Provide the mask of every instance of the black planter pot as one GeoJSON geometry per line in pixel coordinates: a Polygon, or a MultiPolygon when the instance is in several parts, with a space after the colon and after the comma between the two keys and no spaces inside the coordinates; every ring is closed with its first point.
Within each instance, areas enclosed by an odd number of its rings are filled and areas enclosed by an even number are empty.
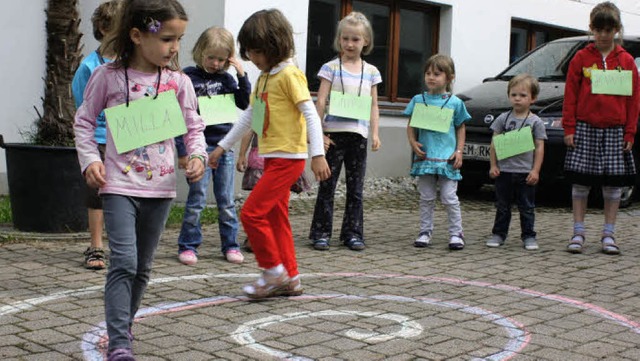
{"type": "Polygon", "coordinates": [[[86,188],[84,179],[81,174],[75,147],[54,147],[12,143],[5,144],[0,135],[0,146],[5,149],[9,190],[14,228],[21,231],[34,232],[57,233],[86,231],[88,226],[88,219],[85,201],[86,188]]]}

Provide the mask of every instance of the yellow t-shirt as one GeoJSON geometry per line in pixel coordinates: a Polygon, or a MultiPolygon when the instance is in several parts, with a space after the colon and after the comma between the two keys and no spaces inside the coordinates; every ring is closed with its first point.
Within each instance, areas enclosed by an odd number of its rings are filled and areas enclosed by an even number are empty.
{"type": "Polygon", "coordinates": [[[259,139],[259,153],[263,154],[276,152],[295,153],[307,153],[307,134],[306,123],[302,114],[297,108],[297,104],[311,99],[305,75],[295,65],[288,65],[275,74],[262,73],[256,83],[255,91],[251,97],[251,104],[255,101],[256,94],[262,94],[262,98],[266,103],[266,107],[263,131],[262,135],[259,139]]]}

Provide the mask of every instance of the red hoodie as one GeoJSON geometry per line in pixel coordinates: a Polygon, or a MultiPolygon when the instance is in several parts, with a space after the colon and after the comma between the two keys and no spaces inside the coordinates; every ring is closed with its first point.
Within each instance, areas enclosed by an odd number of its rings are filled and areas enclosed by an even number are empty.
{"type": "Polygon", "coordinates": [[[619,65],[622,70],[632,70],[632,96],[623,96],[599,94],[592,94],[590,73],[588,69],[596,67],[602,70],[604,64],[602,55],[592,43],[583,49],[577,52],[570,63],[567,75],[563,106],[562,121],[565,135],[575,134],[576,120],[584,121],[594,127],[601,128],[616,126],[624,126],[624,141],[633,143],[637,125],[640,108],[640,86],[637,69],[633,57],[620,46],[616,45],[614,49],[606,58],[606,69],[617,69],[619,65]]]}

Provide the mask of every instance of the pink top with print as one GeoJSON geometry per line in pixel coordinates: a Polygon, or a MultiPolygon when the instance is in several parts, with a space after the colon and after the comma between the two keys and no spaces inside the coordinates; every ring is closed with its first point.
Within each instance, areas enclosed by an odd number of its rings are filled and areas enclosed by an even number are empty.
{"type": "MultiPolygon", "coordinates": [[[[148,198],[172,198],[176,196],[176,171],[174,151],[174,142],[172,138],[121,154],[117,154],[111,132],[108,130],[105,156],[106,184],[100,190],[100,194],[116,194],[148,198]]],[[[116,68],[109,63],[95,69],[85,89],[84,101],[76,113],[74,126],[76,147],[82,172],[93,162],[101,160],[94,137],[97,116],[103,109],[126,103],[126,93],[124,68],[116,68]]],[[[203,130],[205,126],[197,111],[197,99],[190,80],[185,74],[165,69],[161,72],[159,92],[174,89],[186,123],[187,131],[184,138],[188,154],[207,156],[203,130]]],[[[144,73],[128,68],[129,102],[143,97],[155,95],[158,73],[144,73]]]]}

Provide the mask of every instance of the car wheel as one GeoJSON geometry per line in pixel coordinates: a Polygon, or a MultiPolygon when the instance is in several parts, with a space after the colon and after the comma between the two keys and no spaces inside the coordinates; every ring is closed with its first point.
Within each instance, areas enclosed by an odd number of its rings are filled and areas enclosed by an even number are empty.
{"type": "Polygon", "coordinates": [[[458,191],[462,193],[468,194],[477,192],[483,185],[483,183],[482,182],[466,180],[463,178],[458,184],[458,191]]]}

